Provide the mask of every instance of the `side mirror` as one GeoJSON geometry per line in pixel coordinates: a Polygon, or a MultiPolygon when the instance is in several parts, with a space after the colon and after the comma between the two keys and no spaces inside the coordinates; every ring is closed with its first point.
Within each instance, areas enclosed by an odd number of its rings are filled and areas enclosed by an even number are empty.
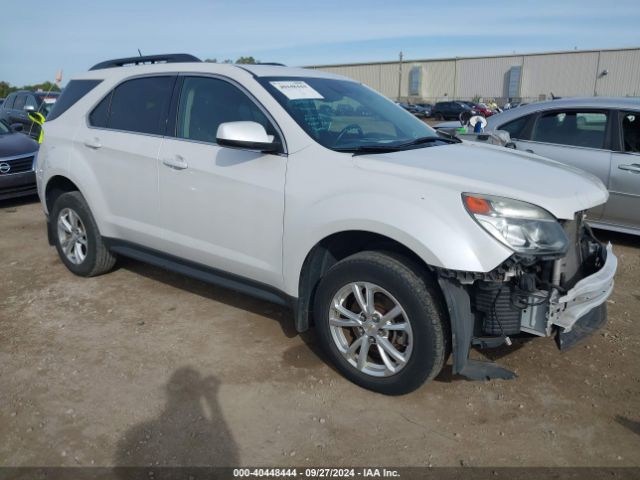
{"type": "Polygon", "coordinates": [[[223,123],[219,125],[216,136],[216,140],[219,145],[228,147],[266,152],[275,152],[279,150],[280,146],[279,142],[274,141],[273,136],[267,135],[266,131],[262,125],[256,122],[248,121],[237,121],[223,123]]]}
{"type": "Polygon", "coordinates": [[[18,123],[13,123],[15,124],[11,124],[10,127],[11,131],[16,132],[22,132],[24,128],[22,124],[18,123]]]}
{"type": "Polygon", "coordinates": [[[35,111],[35,107],[32,105],[25,105],[23,108],[24,111],[29,112],[33,112],[35,111]]]}

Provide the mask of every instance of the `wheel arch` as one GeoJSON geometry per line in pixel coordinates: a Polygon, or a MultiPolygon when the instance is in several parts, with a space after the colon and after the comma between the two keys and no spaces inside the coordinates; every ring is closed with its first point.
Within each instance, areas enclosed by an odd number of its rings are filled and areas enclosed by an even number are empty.
{"type": "Polygon", "coordinates": [[[433,268],[428,264],[413,250],[397,240],[385,235],[365,230],[345,230],[328,235],[314,245],[307,254],[302,265],[299,276],[298,296],[294,306],[295,327],[298,332],[306,331],[313,322],[311,311],[315,294],[318,284],[324,273],[341,260],[357,252],[368,250],[388,252],[407,259],[422,269],[425,275],[433,274],[433,268]]]}
{"type": "Polygon", "coordinates": [[[47,182],[45,188],[45,205],[48,212],[51,213],[54,204],[57,198],[62,194],[74,191],[80,191],[79,187],[67,177],[62,175],[53,175],[47,182]]]}
{"type": "MultiPolygon", "coordinates": [[[[44,202],[45,208],[49,215],[51,215],[55,202],[62,194],[75,191],[80,191],[77,185],[67,177],[63,175],[54,175],[48,179],[44,191],[44,202]]],[[[47,226],[47,236],[49,245],[54,246],[53,225],[52,220],[48,217],[47,226]]]]}

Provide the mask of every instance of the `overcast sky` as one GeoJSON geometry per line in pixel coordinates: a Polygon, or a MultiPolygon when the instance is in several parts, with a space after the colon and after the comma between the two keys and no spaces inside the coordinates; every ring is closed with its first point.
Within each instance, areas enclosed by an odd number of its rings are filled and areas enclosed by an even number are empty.
{"type": "Polygon", "coordinates": [[[44,1],[32,0],[26,11],[23,2],[4,1],[0,18],[0,79],[18,85],[53,80],[58,69],[64,69],[64,83],[72,76],[105,59],[136,55],[138,47],[145,54],[186,52],[202,58],[233,59],[250,55],[262,61],[274,61],[296,66],[397,59],[400,49],[408,59],[559,50],[609,48],[640,46],[640,1],[636,0],[545,0],[515,1],[325,0],[313,2],[302,0],[227,0],[106,0],[98,2],[73,0],[44,1]]]}

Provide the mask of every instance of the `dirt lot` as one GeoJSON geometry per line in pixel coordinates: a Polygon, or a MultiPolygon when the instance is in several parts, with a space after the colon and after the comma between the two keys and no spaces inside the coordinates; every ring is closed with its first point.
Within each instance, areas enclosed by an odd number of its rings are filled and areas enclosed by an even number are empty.
{"type": "Polygon", "coordinates": [[[92,279],[77,278],[67,271],[46,241],[44,219],[39,204],[33,199],[0,204],[0,373],[0,465],[133,465],[152,464],[211,465],[362,465],[595,466],[640,466],[640,435],[640,238],[600,233],[614,243],[620,263],[615,292],[609,303],[610,322],[606,328],[572,351],[560,355],[551,339],[520,341],[510,350],[493,351],[492,356],[520,375],[515,381],[470,382],[451,376],[447,368],[436,381],[409,395],[394,398],[373,394],[347,382],[321,360],[313,335],[296,336],[288,310],[132,261],[123,261],[113,273],[92,279]]]}

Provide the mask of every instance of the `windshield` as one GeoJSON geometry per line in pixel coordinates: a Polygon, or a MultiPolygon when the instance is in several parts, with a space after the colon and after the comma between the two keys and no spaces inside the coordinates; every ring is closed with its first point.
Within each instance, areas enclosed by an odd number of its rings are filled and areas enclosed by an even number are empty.
{"type": "Polygon", "coordinates": [[[440,138],[434,130],[398,105],[367,87],[353,81],[320,78],[286,77],[264,77],[257,79],[285,109],[296,122],[314,139],[326,148],[342,151],[392,147],[410,143],[418,139],[431,138],[440,138]]]}

